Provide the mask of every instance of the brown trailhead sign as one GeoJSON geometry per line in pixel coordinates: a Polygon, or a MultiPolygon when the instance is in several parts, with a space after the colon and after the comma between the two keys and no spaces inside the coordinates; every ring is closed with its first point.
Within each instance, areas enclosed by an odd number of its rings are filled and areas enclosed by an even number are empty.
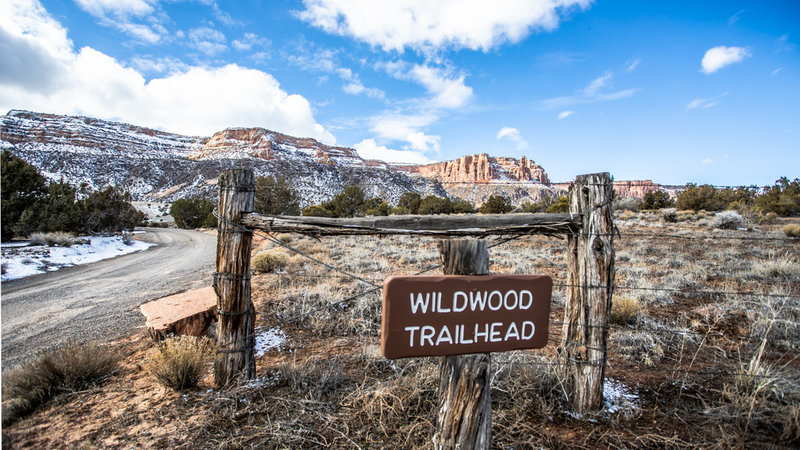
{"type": "Polygon", "coordinates": [[[387,278],[384,285],[381,344],[382,355],[390,359],[420,356],[439,356],[527,349],[543,347],[547,344],[552,281],[548,275],[502,275],[476,276],[444,275],[440,276],[397,276],[387,278]]]}

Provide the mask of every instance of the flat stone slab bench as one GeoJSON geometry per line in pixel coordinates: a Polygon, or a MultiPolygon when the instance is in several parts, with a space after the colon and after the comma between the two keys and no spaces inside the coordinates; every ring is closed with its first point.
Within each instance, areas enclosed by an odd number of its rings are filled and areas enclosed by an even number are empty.
{"type": "Polygon", "coordinates": [[[146,320],[146,325],[154,338],[160,341],[170,335],[183,335],[202,336],[207,334],[210,326],[216,321],[217,297],[213,287],[206,287],[161,298],[141,305],[140,310],[146,320]]]}

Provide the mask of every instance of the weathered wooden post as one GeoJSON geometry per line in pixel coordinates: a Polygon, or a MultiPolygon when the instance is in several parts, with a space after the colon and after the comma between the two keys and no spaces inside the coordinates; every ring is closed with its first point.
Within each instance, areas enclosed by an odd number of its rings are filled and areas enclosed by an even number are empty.
{"type": "Polygon", "coordinates": [[[609,318],[612,301],[614,273],[614,260],[612,206],[613,185],[609,173],[578,175],[569,193],[570,214],[581,217],[581,232],[568,236],[568,285],[562,342],[561,361],[569,396],[577,413],[599,410],[602,406],[609,318]]]}
{"type": "Polygon", "coordinates": [[[238,225],[242,214],[252,212],[254,208],[254,173],[248,169],[231,169],[221,173],[218,184],[219,190],[218,215],[219,215],[216,272],[214,276],[214,285],[217,295],[218,317],[217,335],[218,347],[215,362],[215,383],[219,388],[231,384],[241,379],[251,379],[255,377],[254,338],[254,313],[251,297],[250,270],[250,255],[252,240],[252,232],[238,225]]]}
{"type": "MultiPolygon", "coordinates": [[[[480,353],[467,355],[447,356],[441,357],[437,425],[433,441],[436,449],[489,449],[491,442],[490,358],[490,353],[480,353]]],[[[486,240],[448,240],[439,242],[444,274],[457,275],[489,275],[489,254],[486,240]]]]}

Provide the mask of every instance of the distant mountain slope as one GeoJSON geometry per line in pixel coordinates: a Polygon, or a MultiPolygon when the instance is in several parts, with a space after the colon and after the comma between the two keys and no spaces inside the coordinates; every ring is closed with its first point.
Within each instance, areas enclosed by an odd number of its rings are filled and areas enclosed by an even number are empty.
{"type": "Polygon", "coordinates": [[[215,197],[217,177],[222,170],[233,167],[250,167],[259,175],[271,175],[285,177],[302,197],[302,205],[319,203],[329,199],[347,185],[358,184],[368,196],[379,196],[395,204],[404,191],[464,198],[479,205],[492,194],[505,194],[518,203],[559,195],[561,190],[551,187],[545,170],[528,159],[494,158],[484,154],[463,157],[456,160],[420,166],[393,166],[380,161],[364,160],[353,149],[326,145],[309,138],[297,138],[261,128],[228,128],[209,137],[192,137],[88,117],[58,115],[15,110],[0,118],[0,148],[7,149],[39,168],[50,179],[64,179],[74,185],[86,184],[95,188],[108,184],[118,186],[130,192],[136,201],[173,201],[179,198],[200,196],[215,197]]]}
{"type": "Polygon", "coordinates": [[[189,137],[145,128],[86,117],[63,116],[22,111],[12,111],[0,118],[0,148],[7,149],[39,168],[50,179],[62,178],[75,185],[85,183],[95,188],[109,183],[127,189],[136,200],[169,201],[184,197],[202,196],[215,197],[217,179],[221,171],[233,167],[250,167],[259,175],[284,176],[300,194],[304,205],[328,200],[348,184],[357,184],[370,196],[380,196],[395,203],[403,192],[410,191],[443,196],[447,193],[438,181],[396,170],[383,163],[363,160],[351,149],[327,146],[312,139],[301,139],[258,128],[234,128],[225,130],[208,137],[189,137]]]}

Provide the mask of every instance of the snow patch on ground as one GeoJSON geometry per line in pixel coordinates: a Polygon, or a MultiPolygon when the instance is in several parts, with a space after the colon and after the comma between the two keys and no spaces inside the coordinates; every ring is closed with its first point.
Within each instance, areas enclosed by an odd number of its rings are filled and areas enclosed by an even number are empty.
{"type": "Polygon", "coordinates": [[[2,252],[3,282],[75,265],[86,264],[147,249],[155,244],[143,242],[136,240],[130,245],[125,244],[121,236],[111,236],[109,237],[85,237],[89,244],[75,245],[71,247],[26,246],[24,247],[3,245],[2,252]]]}
{"type": "Polygon", "coordinates": [[[256,335],[255,342],[255,349],[256,357],[261,357],[268,351],[271,349],[277,349],[286,342],[287,338],[286,334],[280,328],[271,328],[268,330],[262,331],[260,327],[255,328],[256,335]]]}
{"type": "Polygon", "coordinates": [[[604,396],[604,404],[606,411],[613,414],[622,411],[638,409],[638,403],[639,397],[620,381],[606,378],[604,382],[604,386],[603,390],[604,396]]]}

